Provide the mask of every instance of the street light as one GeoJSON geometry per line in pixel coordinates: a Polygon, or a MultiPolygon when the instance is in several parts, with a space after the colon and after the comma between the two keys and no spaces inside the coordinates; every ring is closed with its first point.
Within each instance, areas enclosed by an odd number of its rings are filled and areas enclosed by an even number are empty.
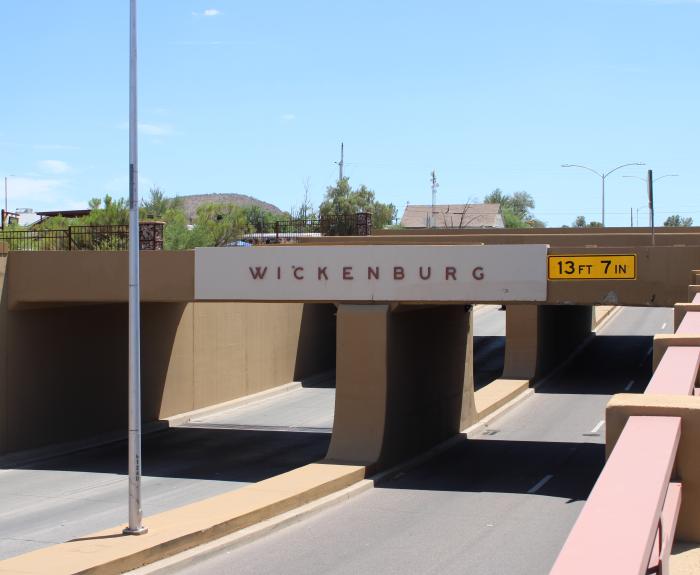
{"type": "Polygon", "coordinates": [[[142,463],[141,458],[141,416],[140,307],[140,266],[139,262],[140,250],[138,202],[138,154],[137,111],[137,9],[136,0],[130,0],[130,54],[129,77],[129,258],[129,296],[128,300],[129,320],[129,362],[128,385],[129,391],[128,446],[129,495],[128,525],[123,532],[129,535],[140,535],[147,532],[147,528],[142,525],[141,486],[142,463]]]}
{"type": "Polygon", "coordinates": [[[5,203],[4,214],[2,220],[2,227],[4,230],[5,224],[5,219],[7,218],[8,208],[8,192],[7,194],[8,186],[8,177],[17,177],[13,174],[9,174],[4,177],[4,191],[5,203]]]}
{"type": "MultiPolygon", "coordinates": [[[[647,183],[647,188],[649,196],[649,226],[651,229],[651,241],[652,245],[655,245],[656,241],[654,234],[654,183],[655,183],[664,178],[677,178],[679,174],[665,174],[655,179],[652,175],[651,170],[648,170],[646,179],[639,176],[621,176],[624,178],[635,178],[647,183]]],[[[638,216],[636,220],[640,220],[638,216]]]]}
{"type": "MultiPolygon", "coordinates": [[[[659,178],[654,178],[651,182],[654,184],[660,180],[664,178],[677,178],[679,174],[665,174],[662,176],[657,177],[659,178]]],[[[633,178],[637,180],[641,180],[643,182],[648,183],[648,178],[642,178],[642,176],[628,176],[626,175],[622,178],[633,178]]],[[[651,222],[651,211],[652,207],[650,205],[649,210],[649,218],[651,222]]]]}
{"type": "Polygon", "coordinates": [[[597,175],[601,178],[602,186],[602,224],[605,228],[605,179],[611,174],[619,169],[629,166],[641,166],[646,165],[643,163],[627,163],[618,166],[607,172],[599,172],[589,167],[575,164],[562,164],[561,167],[566,168],[575,167],[587,170],[597,175]]]}

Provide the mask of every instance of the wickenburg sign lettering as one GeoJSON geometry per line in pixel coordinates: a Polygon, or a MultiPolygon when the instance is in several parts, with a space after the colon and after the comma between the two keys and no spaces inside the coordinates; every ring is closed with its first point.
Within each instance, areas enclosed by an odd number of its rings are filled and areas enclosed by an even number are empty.
{"type": "Polygon", "coordinates": [[[195,256],[195,299],[202,301],[222,300],[237,301],[366,302],[458,302],[545,301],[547,288],[546,245],[410,246],[300,246],[229,248],[197,248],[195,256]]]}

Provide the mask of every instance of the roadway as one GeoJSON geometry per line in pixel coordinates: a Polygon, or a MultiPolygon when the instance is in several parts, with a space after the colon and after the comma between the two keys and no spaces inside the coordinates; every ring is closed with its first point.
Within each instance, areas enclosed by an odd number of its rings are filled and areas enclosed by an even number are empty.
{"type": "Polygon", "coordinates": [[[667,309],[644,309],[625,308],[600,329],[596,338],[568,366],[542,383],[528,399],[436,457],[412,469],[395,473],[371,490],[298,523],[243,546],[218,553],[195,564],[170,571],[182,575],[283,573],[290,575],[381,573],[500,575],[506,574],[541,575],[548,572],[604,463],[604,407],[611,395],[623,391],[642,392],[651,376],[651,334],[672,331],[672,311],[667,309]]]}
{"type": "MultiPolygon", "coordinates": [[[[333,420],[335,394],[332,378],[316,379],[310,385],[248,405],[224,409],[163,431],[143,436],[143,509],[146,516],[229,491],[323,458],[328,446],[333,420]]],[[[16,468],[0,469],[0,559],[9,557],[81,536],[127,522],[126,441],[120,441],[98,447],[38,461],[16,468]]],[[[484,376],[479,367],[476,374],[484,381],[502,366],[503,337],[484,337],[475,344],[475,356],[492,370],[484,376]]],[[[504,314],[497,306],[480,306],[476,315],[476,331],[485,336],[502,335],[505,329],[504,314]]]]}

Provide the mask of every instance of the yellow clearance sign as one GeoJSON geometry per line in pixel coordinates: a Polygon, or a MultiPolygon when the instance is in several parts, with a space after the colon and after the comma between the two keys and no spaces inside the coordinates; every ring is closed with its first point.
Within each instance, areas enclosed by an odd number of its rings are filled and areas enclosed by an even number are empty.
{"type": "Polygon", "coordinates": [[[548,280],[584,280],[588,279],[623,280],[631,280],[636,279],[636,254],[622,255],[552,255],[548,256],[548,280]]]}

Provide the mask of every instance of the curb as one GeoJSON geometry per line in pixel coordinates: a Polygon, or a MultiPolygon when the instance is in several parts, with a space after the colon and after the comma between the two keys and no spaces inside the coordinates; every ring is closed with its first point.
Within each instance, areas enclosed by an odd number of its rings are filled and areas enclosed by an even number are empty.
{"type": "Polygon", "coordinates": [[[138,537],[123,535],[121,525],[59,544],[39,549],[0,561],[0,573],[34,575],[114,575],[132,570],[201,546],[257,526],[352,487],[364,480],[366,471],[365,466],[313,463],[251,485],[150,516],[146,520],[148,533],[138,537]]]}
{"type": "Polygon", "coordinates": [[[365,492],[373,488],[375,482],[371,479],[364,479],[342,490],[275,517],[221,538],[128,572],[131,575],[163,575],[207,559],[225,550],[233,550],[309,518],[343,503],[355,496],[365,492]]]}

